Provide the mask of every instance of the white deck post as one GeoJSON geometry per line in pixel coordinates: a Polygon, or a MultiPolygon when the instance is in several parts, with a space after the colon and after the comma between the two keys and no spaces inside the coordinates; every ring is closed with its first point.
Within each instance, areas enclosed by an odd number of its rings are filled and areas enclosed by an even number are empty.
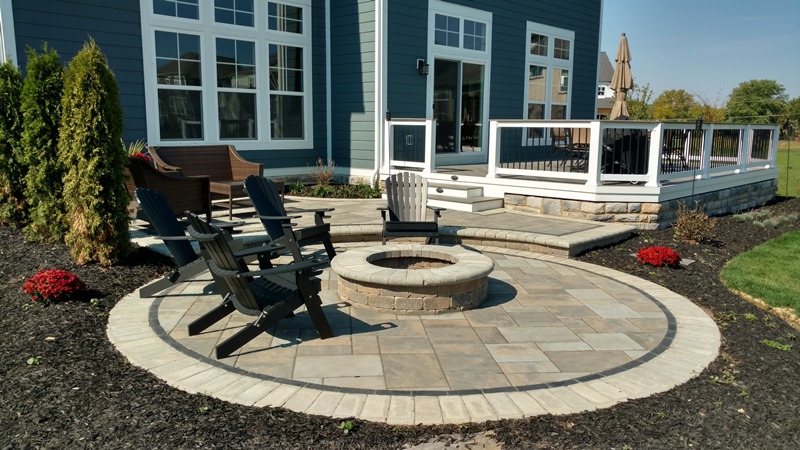
{"type": "Polygon", "coordinates": [[[588,164],[588,178],[586,184],[588,186],[598,186],[601,180],[600,165],[601,154],[600,150],[601,128],[601,121],[590,121],[590,142],[588,164]]]}
{"type": "Polygon", "coordinates": [[[434,157],[434,153],[433,151],[435,144],[433,136],[433,125],[434,119],[426,119],[424,123],[425,123],[425,156],[424,167],[423,172],[428,173],[435,173],[434,157]]]}
{"type": "Polygon", "coordinates": [[[392,141],[391,136],[393,132],[391,120],[387,119],[388,120],[384,120],[384,128],[385,126],[384,135],[383,149],[384,153],[384,169],[386,172],[390,172],[391,166],[391,157],[390,144],[392,141]]]}
{"type": "Polygon", "coordinates": [[[737,170],[738,173],[743,173],[747,171],[747,167],[750,161],[750,156],[752,153],[751,144],[752,146],[752,127],[748,125],[740,132],[740,144],[738,158],[739,166],[737,170]]]}
{"type": "Polygon", "coordinates": [[[777,155],[779,143],[780,133],[780,126],[775,125],[773,129],[772,136],[772,144],[770,150],[770,154],[769,167],[777,167],[776,163],[777,159],[777,155]]]}
{"type": "Polygon", "coordinates": [[[490,120],[489,125],[488,148],[488,157],[487,178],[493,179],[496,178],[497,166],[499,163],[499,155],[497,151],[497,142],[498,124],[496,120],[490,120]]]}
{"type": "Polygon", "coordinates": [[[709,173],[711,162],[711,155],[713,146],[714,126],[712,123],[702,129],[703,137],[702,142],[701,165],[700,172],[698,176],[699,179],[707,179],[710,177],[709,173]]]}
{"type": "Polygon", "coordinates": [[[648,179],[644,186],[661,187],[659,180],[661,170],[661,166],[663,142],[663,125],[660,121],[651,131],[650,136],[650,142],[648,166],[647,172],[648,174],[648,179]]]}

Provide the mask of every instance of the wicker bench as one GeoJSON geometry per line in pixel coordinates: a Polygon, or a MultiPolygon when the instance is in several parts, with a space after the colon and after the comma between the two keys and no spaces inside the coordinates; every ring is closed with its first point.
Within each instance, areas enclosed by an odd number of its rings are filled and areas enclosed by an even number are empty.
{"type": "MultiPolygon", "coordinates": [[[[183,216],[187,209],[199,214],[203,214],[210,220],[211,216],[210,195],[210,184],[208,176],[184,176],[178,173],[167,173],[156,170],[145,161],[140,159],[131,159],[128,168],[130,176],[126,183],[129,193],[134,197],[136,187],[148,188],[162,193],[166,198],[176,216],[183,216]]],[[[139,217],[138,210],[132,211],[132,215],[139,217]]],[[[149,222],[149,218],[142,216],[141,218],[149,222]]]]}
{"type": "Polygon", "coordinates": [[[262,164],[247,161],[238,153],[233,145],[219,144],[219,145],[147,147],[157,169],[166,172],[177,172],[185,176],[200,175],[208,175],[210,179],[210,191],[213,198],[225,198],[229,214],[231,220],[234,200],[238,198],[247,199],[243,186],[243,180],[250,175],[262,176],[263,168],[262,164]]]}

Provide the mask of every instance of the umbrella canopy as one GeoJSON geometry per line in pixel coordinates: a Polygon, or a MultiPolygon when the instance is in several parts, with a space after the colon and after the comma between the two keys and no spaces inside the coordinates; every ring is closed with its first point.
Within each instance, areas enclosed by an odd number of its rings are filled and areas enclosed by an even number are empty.
{"type": "Polygon", "coordinates": [[[619,45],[616,58],[616,66],[612,78],[610,87],[615,91],[615,102],[610,115],[611,118],[617,118],[621,116],[628,116],[628,110],[626,100],[626,94],[633,86],[630,64],[631,56],[626,34],[623,32],[619,45]]]}

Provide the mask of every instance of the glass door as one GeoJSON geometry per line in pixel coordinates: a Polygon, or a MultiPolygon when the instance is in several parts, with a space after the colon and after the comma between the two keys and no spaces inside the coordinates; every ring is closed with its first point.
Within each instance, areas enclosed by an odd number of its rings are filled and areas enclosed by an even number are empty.
{"type": "Polygon", "coordinates": [[[435,59],[433,68],[434,76],[433,102],[434,114],[436,121],[436,154],[447,153],[478,152],[482,150],[484,74],[484,65],[441,59],[435,59]]]}

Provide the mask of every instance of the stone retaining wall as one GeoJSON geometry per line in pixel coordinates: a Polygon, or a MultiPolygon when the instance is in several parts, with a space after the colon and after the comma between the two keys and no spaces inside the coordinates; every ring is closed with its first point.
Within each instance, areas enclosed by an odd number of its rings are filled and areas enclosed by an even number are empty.
{"type": "Polygon", "coordinates": [[[778,180],[770,180],[697,195],[658,203],[616,202],[595,202],[510,194],[504,196],[505,209],[525,211],[539,214],[605,222],[618,222],[646,229],[653,229],[673,224],[676,218],[679,202],[683,201],[692,208],[696,201],[709,216],[734,213],[763,205],[774,198],[778,180]]]}

